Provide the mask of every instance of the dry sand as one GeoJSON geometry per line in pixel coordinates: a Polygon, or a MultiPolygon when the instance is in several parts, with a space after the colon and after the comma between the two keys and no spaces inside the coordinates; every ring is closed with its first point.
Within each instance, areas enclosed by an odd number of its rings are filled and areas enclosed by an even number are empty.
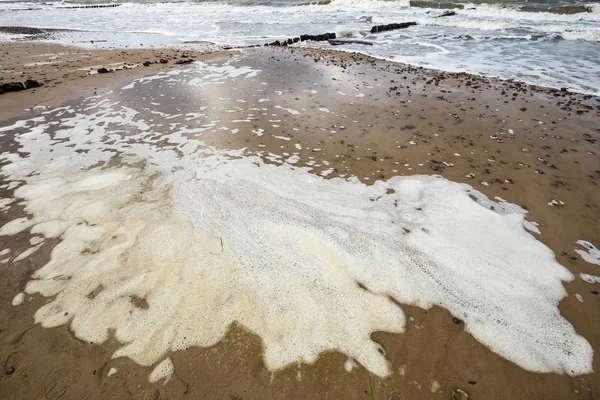
{"type": "MultiPolygon", "coordinates": [[[[417,69],[358,55],[294,49],[244,49],[243,62],[269,75],[271,98],[280,90],[295,109],[306,109],[299,115],[290,115],[275,124],[262,115],[235,134],[221,132],[202,139],[221,148],[247,147],[250,151],[271,151],[276,154],[300,152],[300,166],[314,157],[314,173],[334,168],[329,177],[351,174],[368,183],[398,175],[440,174],[451,180],[470,184],[490,198],[497,196],[528,209],[530,219],[539,223],[542,234],[536,237],[554,251],[558,261],[576,275],[576,280],[564,284],[569,295],[560,304],[561,314],[594,346],[594,371],[600,369],[600,342],[599,285],[583,282],[578,273],[598,274],[598,267],[584,262],[575,252],[575,240],[584,239],[599,245],[600,196],[599,99],[478,77],[417,69]],[[561,208],[547,205],[553,199],[566,203],[561,208]],[[250,131],[263,128],[268,134],[258,137],[250,131]],[[290,137],[290,142],[271,135],[290,137]]],[[[46,241],[41,249],[23,261],[2,263],[0,299],[0,358],[5,372],[0,376],[0,397],[8,399],[185,399],[451,399],[454,389],[461,388],[473,399],[600,399],[600,376],[598,372],[576,377],[528,372],[492,352],[466,332],[447,311],[436,307],[427,310],[401,304],[409,320],[404,334],[376,333],[371,337],[383,347],[395,373],[382,380],[359,366],[348,373],[344,369],[345,356],[338,353],[323,354],[314,365],[296,365],[272,373],[263,366],[261,339],[234,324],[224,341],[209,349],[195,348],[170,354],[176,368],[172,379],[165,385],[148,383],[149,368],[140,367],[126,359],[110,360],[116,344],[92,345],[76,340],[66,327],[45,329],[33,324],[33,313],[48,300],[39,296],[17,308],[10,305],[14,295],[23,289],[33,271],[45,263],[56,241],[46,241]],[[118,369],[114,375],[106,376],[110,368],[118,369]]],[[[23,111],[35,105],[56,104],[77,96],[108,92],[116,83],[162,68],[172,68],[172,62],[90,77],[81,68],[127,62],[132,64],[178,54],[173,51],[87,51],[54,45],[28,43],[1,46],[3,74],[4,81],[32,78],[45,82],[44,88],[0,95],[2,125],[10,124],[17,115],[34,115],[36,111],[23,111]],[[48,53],[63,53],[55,65],[23,66],[48,59],[48,53]]],[[[221,85],[213,97],[203,99],[228,103],[249,93],[249,88],[221,85]]],[[[10,248],[15,255],[29,247],[29,233],[0,238],[0,248],[10,248]]],[[[14,206],[0,217],[0,225],[24,213],[14,206]]],[[[9,134],[0,139],[3,152],[15,147],[9,134]]],[[[230,57],[229,53],[209,55],[218,59],[230,57]]],[[[178,100],[172,107],[186,106],[185,100],[178,100]]],[[[214,115],[222,119],[234,116],[214,115]]],[[[4,190],[2,197],[12,196],[4,190]]]]}

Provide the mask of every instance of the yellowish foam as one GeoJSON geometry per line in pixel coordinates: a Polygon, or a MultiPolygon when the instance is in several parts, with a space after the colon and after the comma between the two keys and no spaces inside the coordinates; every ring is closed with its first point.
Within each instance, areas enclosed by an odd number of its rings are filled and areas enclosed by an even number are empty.
{"type": "MultiPolygon", "coordinates": [[[[135,111],[118,104],[94,99],[87,114],[73,113],[59,120],[62,128],[51,137],[45,119],[19,125],[28,131],[17,135],[23,154],[5,153],[2,174],[10,180],[24,182],[15,192],[30,217],[2,226],[0,234],[12,235],[26,229],[46,237],[61,237],[46,265],[36,271],[24,292],[55,297],[36,312],[35,321],[46,327],[68,324],[78,339],[103,344],[112,332],[121,344],[113,357],[128,357],[142,365],[156,365],[171,351],[216,344],[235,320],[263,339],[265,365],[274,371],[296,362],[314,362],[322,352],[336,349],[379,376],[391,373],[382,348],[369,337],[374,331],[403,332],[406,318],[396,302],[428,308],[438,304],[465,322],[465,329],[494,352],[531,371],[579,374],[590,372],[593,352],[588,342],[559,314],[558,303],[566,295],[561,281],[574,279],[570,272],[557,263],[552,252],[524,229],[524,210],[504,202],[493,202],[469,186],[430,176],[397,177],[368,186],[353,179],[325,179],[289,165],[268,165],[256,156],[214,150],[177,132],[162,133],[172,146],[163,148],[149,139],[156,134],[135,111]],[[110,135],[110,122],[136,131],[121,140],[110,135]],[[110,162],[119,153],[119,163],[110,162]]],[[[169,363],[157,365],[158,371],[170,371],[169,363]]],[[[225,80],[210,76],[217,83],[225,80]]]]}

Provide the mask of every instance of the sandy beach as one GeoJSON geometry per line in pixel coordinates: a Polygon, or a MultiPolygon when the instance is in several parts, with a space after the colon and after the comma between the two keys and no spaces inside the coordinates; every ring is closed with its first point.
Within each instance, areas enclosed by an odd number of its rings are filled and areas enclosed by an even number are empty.
{"type": "MultiPolygon", "coordinates": [[[[249,176],[285,169],[285,174],[305,173],[289,185],[315,181],[325,188],[350,180],[361,189],[341,183],[340,199],[356,189],[358,197],[395,177],[439,175],[449,181],[468,185],[494,202],[492,212],[511,202],[526,210],[526,228],[477,245],[509,249],[511,235],[524,235],[514,251],[527,257],[529,239],[549,248],[569,279],[555,279],[550,286],[560,296],[559,313],[593,349],[592,371],[534,372],[523,367],[528,362],[511,353],[512,362],[491,338],[488,345],[475,338],[477,318],[453,314],[419,291],[409,302],[382,288],[393,280],[381,269],[363,281],[356,280],[359,290],[406,315],[404,332],[374,331],[369,338],[389,369],[387,376],[377,373],[375,361],[323,346],[315,360],[297,360],[278,369],[265,349],[266,338],[285,336],[285,329],[265,329],[263,337],[242,321],[232,321],[221,340],[208,346],[170,344],[158,361],[168,358],[175,368],[151,382],[157,362],[142,355],[115,357],[126,343],[116,337],[117,321],[126,325],[125,307],[81,324],[84,312],[65,299],[63,320],[35,314],[68,291],[69,286],[32,286],[33,280],[52,281],[48,274],[32,278],[44,266],[70,262],[61,245],[75,239],[23,229],[0,237],[0,281],[0,358],[5,372],[0,377],[0,397],[7,399],[464,399],[597,399],[600,395],[600,347],[599,282],[589,284],[580,274],[599,275],[599,266],[583,259],[581,240],[600,246],[600,148],[600,98],[480,76],[437,71],[379,60],[361,54],[292,48],[254,48],[210,53],[180,50],[87,50],[53,44],[27,42],[0,45],[2,83],[35,79],[42,87],[0,95],[0,141],[3,154],[1,226],[19,218],[58,219],[75,214],[80,196],[44,203],[43,188],[34,179],[46,177],[43,167],[18,163],[56,162],[48,148],[73,147],[73,157],[60,162],[83,174],[96,169],[124,168],[141,183],[131,190],[146,202],[176,209],[168,196],[195,211],[194,194],[212,192],[218,177],[237,176],[235,168],[207,178],[196,191],[169,181],[158,191],[160,165],[172,165],[168,175],[199,175],[215,166],[184,161],[203,153],[217,165],[252,156],[257,170],[247,167],[249,176]],[[87,341],[89,327],[105,324],[108,339],[87,341]],[[31,132],[47,135],[48,144],[31,136],[31,132]],[[109,73],[95,74],[99,68],[119,69],[109,73]],[[195,59],[193,64],[176,65],[177,61],[195,59]],[[81,133],[64,133],[62,129],[81,129],[81,133]]],[[[498,283],[497,291],[440,280],[438,291],[477,292],[490,309],[502,308],[502,292],[519,286],[520,279],[491,274],[480,279],[498,283]]],[[[535,314],[508,307],[508,327],[518,338],[535,314]]],[[[129,297],[134,313],[145,313],[164,301],[149,294],[129,297]]],[[[187,303],[184,296],[178,300],[186,320],[202,319],[193,310],[227,305],[187,303]]],[[[236,190],[253,190],[253,185],[233,184],[224,191],[254,214],[252,197],[238,199],[236,190]]],[[[90,236],[83,251],[117,261],[126,251],[103,255],[103,247],[90,236]]],[[[524,279],[533,288],[538,277],[541,290],[531,298],[523,295],[523,305],[543,297],[546,275],[524,279]]],[[[460,224],[431,240],[430,247],[463,234],[460,224]]],[[[150,222],[134,221],[128,226],[142,243],[150,222]]],[[[272,191],[292,204],[303,201],[300,189],[296,198],[275,183],[272,191]]],[[[141,260],[153,247],[170,247],[168,236],[139,249],[141,260]]],[[[219,212],[220,197],[215,194],[197,209],[219,212]]],[[[234,225],[246,214],[228,209],[220,219],[234,225]]],[[[264,196],[265,216],[277,215],[276,200],[264,196]]],[[[334,322],[351,313],[342,305],[331,304],[334,322]]],[[[481,231],[484,236],[504,229],[505,220],[497,219],[497,226],[487,224],[481,231]]],[[[159,258],[179,266],[185,248],[159,258]]],[[[209,242],[211,251],[226,252],[231,240],[209,242]]],[[[394,183],[382,189],[381,198],[401,190],[394,183]]],[[[157,209],[132,208],[128,213],[151,214],[157,209]]],[[[283,242],[264,244],[290,254],[283,242]]],[[[538,257],[532,247],[530,263],[519,266],[525,271],[538,257]]],[[[366,221],[365,231],[377,230],[377,223],[366,221]]],[[[128,211],[119,201],[132,193],[125,192],[113,203],[128,211]]],[[[78,217],[78,224],[94,226],[90,220],[78,217]]],[[[88,298],[91,305],[106,284],[88,298]]],[[[91,258],[81,262],[81,268],[96,262],[91,258]]],[[[318,246],[308,239],[297,246],[318,246]]],[[[168,342],[167,328],[160,331],[164,342],[168,342]]],[[[183,277],[173,287],[187,287],[183,277]]],[[[336,228],[345,233],[341,216],[336,228]]],[[[155,333],[152,323],[141,330],[155,333]]],[[[550,311],[540,320],[556,318],[550,311]]],[[[202,219],[190,223],[204,228],[202,219]]],[[[505,304],[519,303],[518,295],[505,304]]],[[[295,307],[282,301],[277,307],[295,307]]]]}

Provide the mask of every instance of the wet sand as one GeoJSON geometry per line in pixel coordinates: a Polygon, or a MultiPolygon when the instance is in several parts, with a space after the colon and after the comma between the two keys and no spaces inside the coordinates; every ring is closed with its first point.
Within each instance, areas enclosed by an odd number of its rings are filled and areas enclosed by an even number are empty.
{"type": "MultiPolygon", "coordinates": [[[[598,275],[598,266],[584,262],[574,249],[581,249],[574,242],[583,239],[599,245],[600,161],[597,98],[472,76],[436,72],[375,60],[361,55],[292,49],[243,49],[240,63],[263,71],[257,81],[225,83],[210,91],[163,87],[161,93],[175,98],[160,108],[166,113],[192,112],[205,105],[208,110],[203,122],[220,121],[213,129],[202,132],[202,141],[226,149],[247,148],[249,152],[261,152],[275,164],[297,153],[299,166],[307,166],[328,177],[355,176],[367,184],[397,175],[440,174],[453,181],[468,183],[492,199],[497,196],[529,210],[529,220],[538,222],[541,233],[535,237],[553,250],[558,261],[575,275],[575,280],[563,283],[569,295],[560,304],[561,314],[590,342],[595,352],[593,367],[598,371],[600,343],[599,284],[585,283],[579,273],[598,275]],[[253,121],[244,122],[251,107],[256,109],[253,121]],[[565,202],[559,207],[547,205],[553,200],[565,202]]],[[[427,310],[401,304],[408,320],[404,334],[374,333],[371,337],[382,347],[395,372],[383,380],[359,366],[348,372],[344,369],[345,355],[333,352],[322,355],[314,365],[298,364],[273,373],[263,366],[261,338],[234,325],[223,341],[210,349],[194,348],[170,354],[176,373],[166,385],[148,383],[149,368],[142,368],[127,359],[110,359],[117,343],[96,346],[76,340],[66,327],[45,329],[33,324],[33,313],[49,300],[38,296],[17,307],[10,305],[14,295],[23,289],[33,271],[45,264],[58,240],[47,240],[36,253],[16,263],[13,258],[29,247],[30,233],[1,237],[1,248],[11,248],[10,260],[0,268],[0,278],[4,284],[0,294],[0,356],[5,372],[0,378],[0,393],[3,398],[91,399],[109,398],[308,399],[450,399],[458,387],[474,399],[594,399],[600,396],[600,376],[596,373],[574,377],[528,372],[495,354],[464,331],[462,321],[453,321],[451,313],[437,307],[427,310]],[[119,372],[107,377],[110,368],[119,372]]],[[[0,96],[3,127],[22,117],[23,109],[55,99],[56,104],[74,96],[73,86],[84,90],[77,95],[115,93],[130,79],[163,65],[86,77],[84,72],[75,72],[84,65],[107,65],[115,53],[86,52],[95,61],[59,70],[67,76],[60,84],[56,74],[43,88],[0,96]]],[[[34,54],[57,53],[51,45],[24,44],[2,49],[24,65],[34,54]]],[[[140,109],[158,93],[135,87],[132,92],[113,95],[129,104],[140,98],[140,109]]],[[[2,216],[1,224],[23,215],[22,207],[12,205],[2,216]]],[[[156,56],[156,51],[128,51],[126,60],[156,56]]],[[[10,133],[0,139],[3,151],[14,151],[15,145],[10,133]]],[[[229,53],[211,55],[216,63],[231,58],[229,53]]],[[[33,79],[40,79],[40,68],[25,73],[33,79]]],[[[2,188],[2,198],[12,197],[11,191],[2,188]]],[[[25,112],[30,118],[43,109],[25,112]]],[[[76,59],[81,50],[69,49],[76,59]]]]}
{"type": "Polygon", "coordinates": [[[41,44],[27,41],[16,43],[0,43],[0,53],[2,57],[0,64],[0,84],[17,81],[22,82],[28,79],[39,81],[42,87],[0,96],[0,119],[5,119],[15,115],[26,115],[28,111],[41,105],[57,105],[74,98],[92,95],[100,88],[110,84],[128,80],[151,73],[176,68],[178,61],[193,59],[198,60],[212,58],[214,53],[181,49],[91,50],[70,46],[48,43],[41,44]],[[103,67],[112,72],[101,74],[96,72],[103,67]],[[150,64],[144,67],[145,62],[150,64]]]}

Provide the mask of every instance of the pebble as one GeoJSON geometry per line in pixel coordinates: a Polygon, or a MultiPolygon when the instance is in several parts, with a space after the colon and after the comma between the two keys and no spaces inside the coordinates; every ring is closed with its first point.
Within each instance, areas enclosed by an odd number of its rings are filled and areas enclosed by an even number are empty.
{"type": "Polygon", "coordinates": [[[452,400],[468,400],[469,398],[468,394],[464,391],[461,389],[455,389],[452,394],[452,400]]]}

